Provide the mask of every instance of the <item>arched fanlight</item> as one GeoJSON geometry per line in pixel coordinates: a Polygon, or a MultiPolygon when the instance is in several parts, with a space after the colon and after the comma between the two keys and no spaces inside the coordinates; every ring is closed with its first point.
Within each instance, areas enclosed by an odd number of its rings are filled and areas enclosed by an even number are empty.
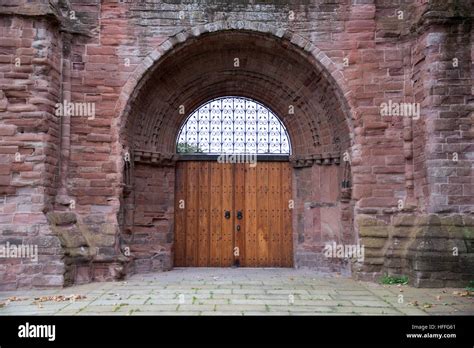
{"type": "Polygon", "coordinates": [[[276,154],[289,155],[291,150],[288,134],[280,119],[269,109],[263,105],[251,99],[231,96],[213,99],[196,109],[187,119],[180,130],[177,141],[177,152],[181,154],[220,154],[224,153],[241,154],[276,154]]]}

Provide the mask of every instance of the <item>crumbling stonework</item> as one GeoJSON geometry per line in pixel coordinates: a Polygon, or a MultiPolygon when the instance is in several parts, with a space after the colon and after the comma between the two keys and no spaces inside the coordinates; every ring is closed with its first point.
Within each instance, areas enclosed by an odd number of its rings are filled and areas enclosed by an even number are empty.
{"type": "Polygon", "coordinates": [[[449,287],[471,280],[474,266],[473,242],[474,236],[473,218],[469,216],[456,214],[445,216],[435,214],[423,215],[401,214],[393,217],[392,223],[386,223],[368,216],[359,215],[357,221],[362,242],[365,247],[366,257],[363,265],[359,265],[357,276],[364,278],[376,277],[382,269],[390,275],[408,275],[412,284],[421,287],[449,287]]]}
{"type": "Polygon", "coordinates": [[[239,95],[255,99],[271,108],[282,120],[291,138],[295,205],[293,217],[295,266],[350,272],[348,260],[329,260],[321,253],[326,243],[363,243],[366,251],[365,261],[353,264],[352,273],[357,277],[376,279],[383,273],[408,275],[415,286],[443,286],[466,283],[474,277],[473,254],[473,102],[474,54],[472,16],[474,10],[470,1],[346,0],[273,1],[211,0],[192,2],[168,0],[138,1],[22,0],[0,4],[0,196],[0,243],[38,244],[39,263],[24,259],[0,259],[0,288],[59,286],[105,279],[119,279],[127,274],[170,269],[173,265],[175,139],[185,116],[204,102],[223,95],[239,95]],[[381,114],[381,103],[419,103],[419,118],[381,114]],[[93,103],[94,115],[57,116],[57,105],[64,102],[93,103]]]}
{"type": "Polygon", "coordinates": [[[86,283],[94,281],[120,279],[125,273],[124,266],[127,260],[125,256],[117,256],[114,246],[116,245],[117,231],[116,225],[104,223],[90,224],[83,221],[78,221],[78,219],[85,220],[85,219],[71,212],[57,212],[53,213],[48,213],[48,221],[53,232],[59,238],[64,256],[63,260],[65,265],[64,280],[65,285],[86,283]]]}

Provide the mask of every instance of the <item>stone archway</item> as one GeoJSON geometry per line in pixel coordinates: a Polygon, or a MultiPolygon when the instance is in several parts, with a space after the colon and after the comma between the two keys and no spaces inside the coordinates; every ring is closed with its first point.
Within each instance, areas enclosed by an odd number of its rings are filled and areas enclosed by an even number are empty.
{"type": "Polygon", "coordinates": [[[344,95],[327,68],[335,71],[328,58],[314,55],[317,48],[290,34],[269,28],[264,32],[245,27],[245,23],[237,23],[237,28],[221,28],[222,24],[205,26],[209,32],[202,33],[199,28],[178,35],[150,56],[122,92],[132,95],[127,104],[122,98],[116,108],[124,110],[120,122],[120,137],[126,159],[124,166],[124,192],[121,205],[122,245],[129,246],[134,259],[134,271],[145,271],[171,268],[173,247],[174,169],[176,157],[174,147],[179,127],[190,112],[206,101],[220,96],[233,95],[251,98],[268,106],[280,116],[292,140],[293,180],[295,184],[293,224],[296,266],[308,266],[329,269],[340,269],[339,263],[325,260],[321,252],[326,242],[353,242],[355,237],[352,225],[352,209],[347,188],[343,190],[340,182],[348,180],[347,166],[340,166],[342,153],[350,150],[352,143],[351,121],[344,95]]]}
{"type": "Polygon", "coordinates": [[[28,259],[0,261],[0,289],[48,286],[121,278],[129,261],[127,249],[118,248],[132,246],[135,269],[143,269],[162,268],[172,248],[173,142],[178,122],[200,102],[229,93],[252,97],[281,115],[296,144],[292,171],[297,182],[294,226],[297,265],[322,265],[320,247],[325,241],[359,238],[367,256],[355,273],[357,277],[374,280],[382,274],[407,275],[415,286],[438,286],[463,285],[472,278],[473,256],[472,139],[470,129],[472,109],[472,7],[459,1],[392,2],[339,0],[330,2],[311,0],[303,3],[267,2],[140,2],[126,1],[50,2],[50,6],[28,2],[2,8],[1,68],[5,78],[0,93],[0,138],[5,148],[0,156],[0,202],[0,243],[26,243],[39,246],[39,264],[28,259]],[[76,115],[56,111],[56,105],[77,105],[76,115]],[[337,164],[343,150],[348,149],[351,161],[337,164]],[[403,21],[392,15],[399,11],[409,14],[403,21]],[[150,190],[165,192],[147,201],[150,190]],[[401,106],[411,106],[411,116],[399,111],[401,106]],[[386,115],[386,106],[391,104],[395,111],[386,115]],[[239,68],[234,66],[234,58],[239,58],[239,68]],[[185,113],[176,111],[182,104],[185,113]]]}

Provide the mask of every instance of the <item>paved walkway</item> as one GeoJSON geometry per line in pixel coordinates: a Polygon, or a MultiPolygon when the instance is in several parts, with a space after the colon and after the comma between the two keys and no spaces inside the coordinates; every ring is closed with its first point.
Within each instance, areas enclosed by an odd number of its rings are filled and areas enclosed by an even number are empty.
{"type": "Polygon", "coordinates": [[[278,269],[254,269],[178,268],[168,272],[133,276],[126,281],[118,282],[95,283],[54,290],[38,290],[7,292],[0,292],[0,315],[33,315],[37,314],[58,315],[258,315],[424,315],[455,314],[474,315],[474,298],[463,289],[418,289],[407,286],[383,285],[367,282],[362,282],[336,276],[320,275],[311,270],[278,269]]]}

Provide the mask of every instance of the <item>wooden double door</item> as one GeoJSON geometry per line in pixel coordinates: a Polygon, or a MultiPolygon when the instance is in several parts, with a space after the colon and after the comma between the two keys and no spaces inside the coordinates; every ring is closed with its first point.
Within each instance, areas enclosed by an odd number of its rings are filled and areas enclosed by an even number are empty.
{"type": "Polygon", "coordinates": [[[176,176],[174,265],[178,267],[225,267],[234,266],[255,267],[293,267],[292,217],[292,181],[291,168],[288,162],[259,162],[255,165],[245,164],[227,164],[205,161],[182,161],[177,164],[176,176]]]}

